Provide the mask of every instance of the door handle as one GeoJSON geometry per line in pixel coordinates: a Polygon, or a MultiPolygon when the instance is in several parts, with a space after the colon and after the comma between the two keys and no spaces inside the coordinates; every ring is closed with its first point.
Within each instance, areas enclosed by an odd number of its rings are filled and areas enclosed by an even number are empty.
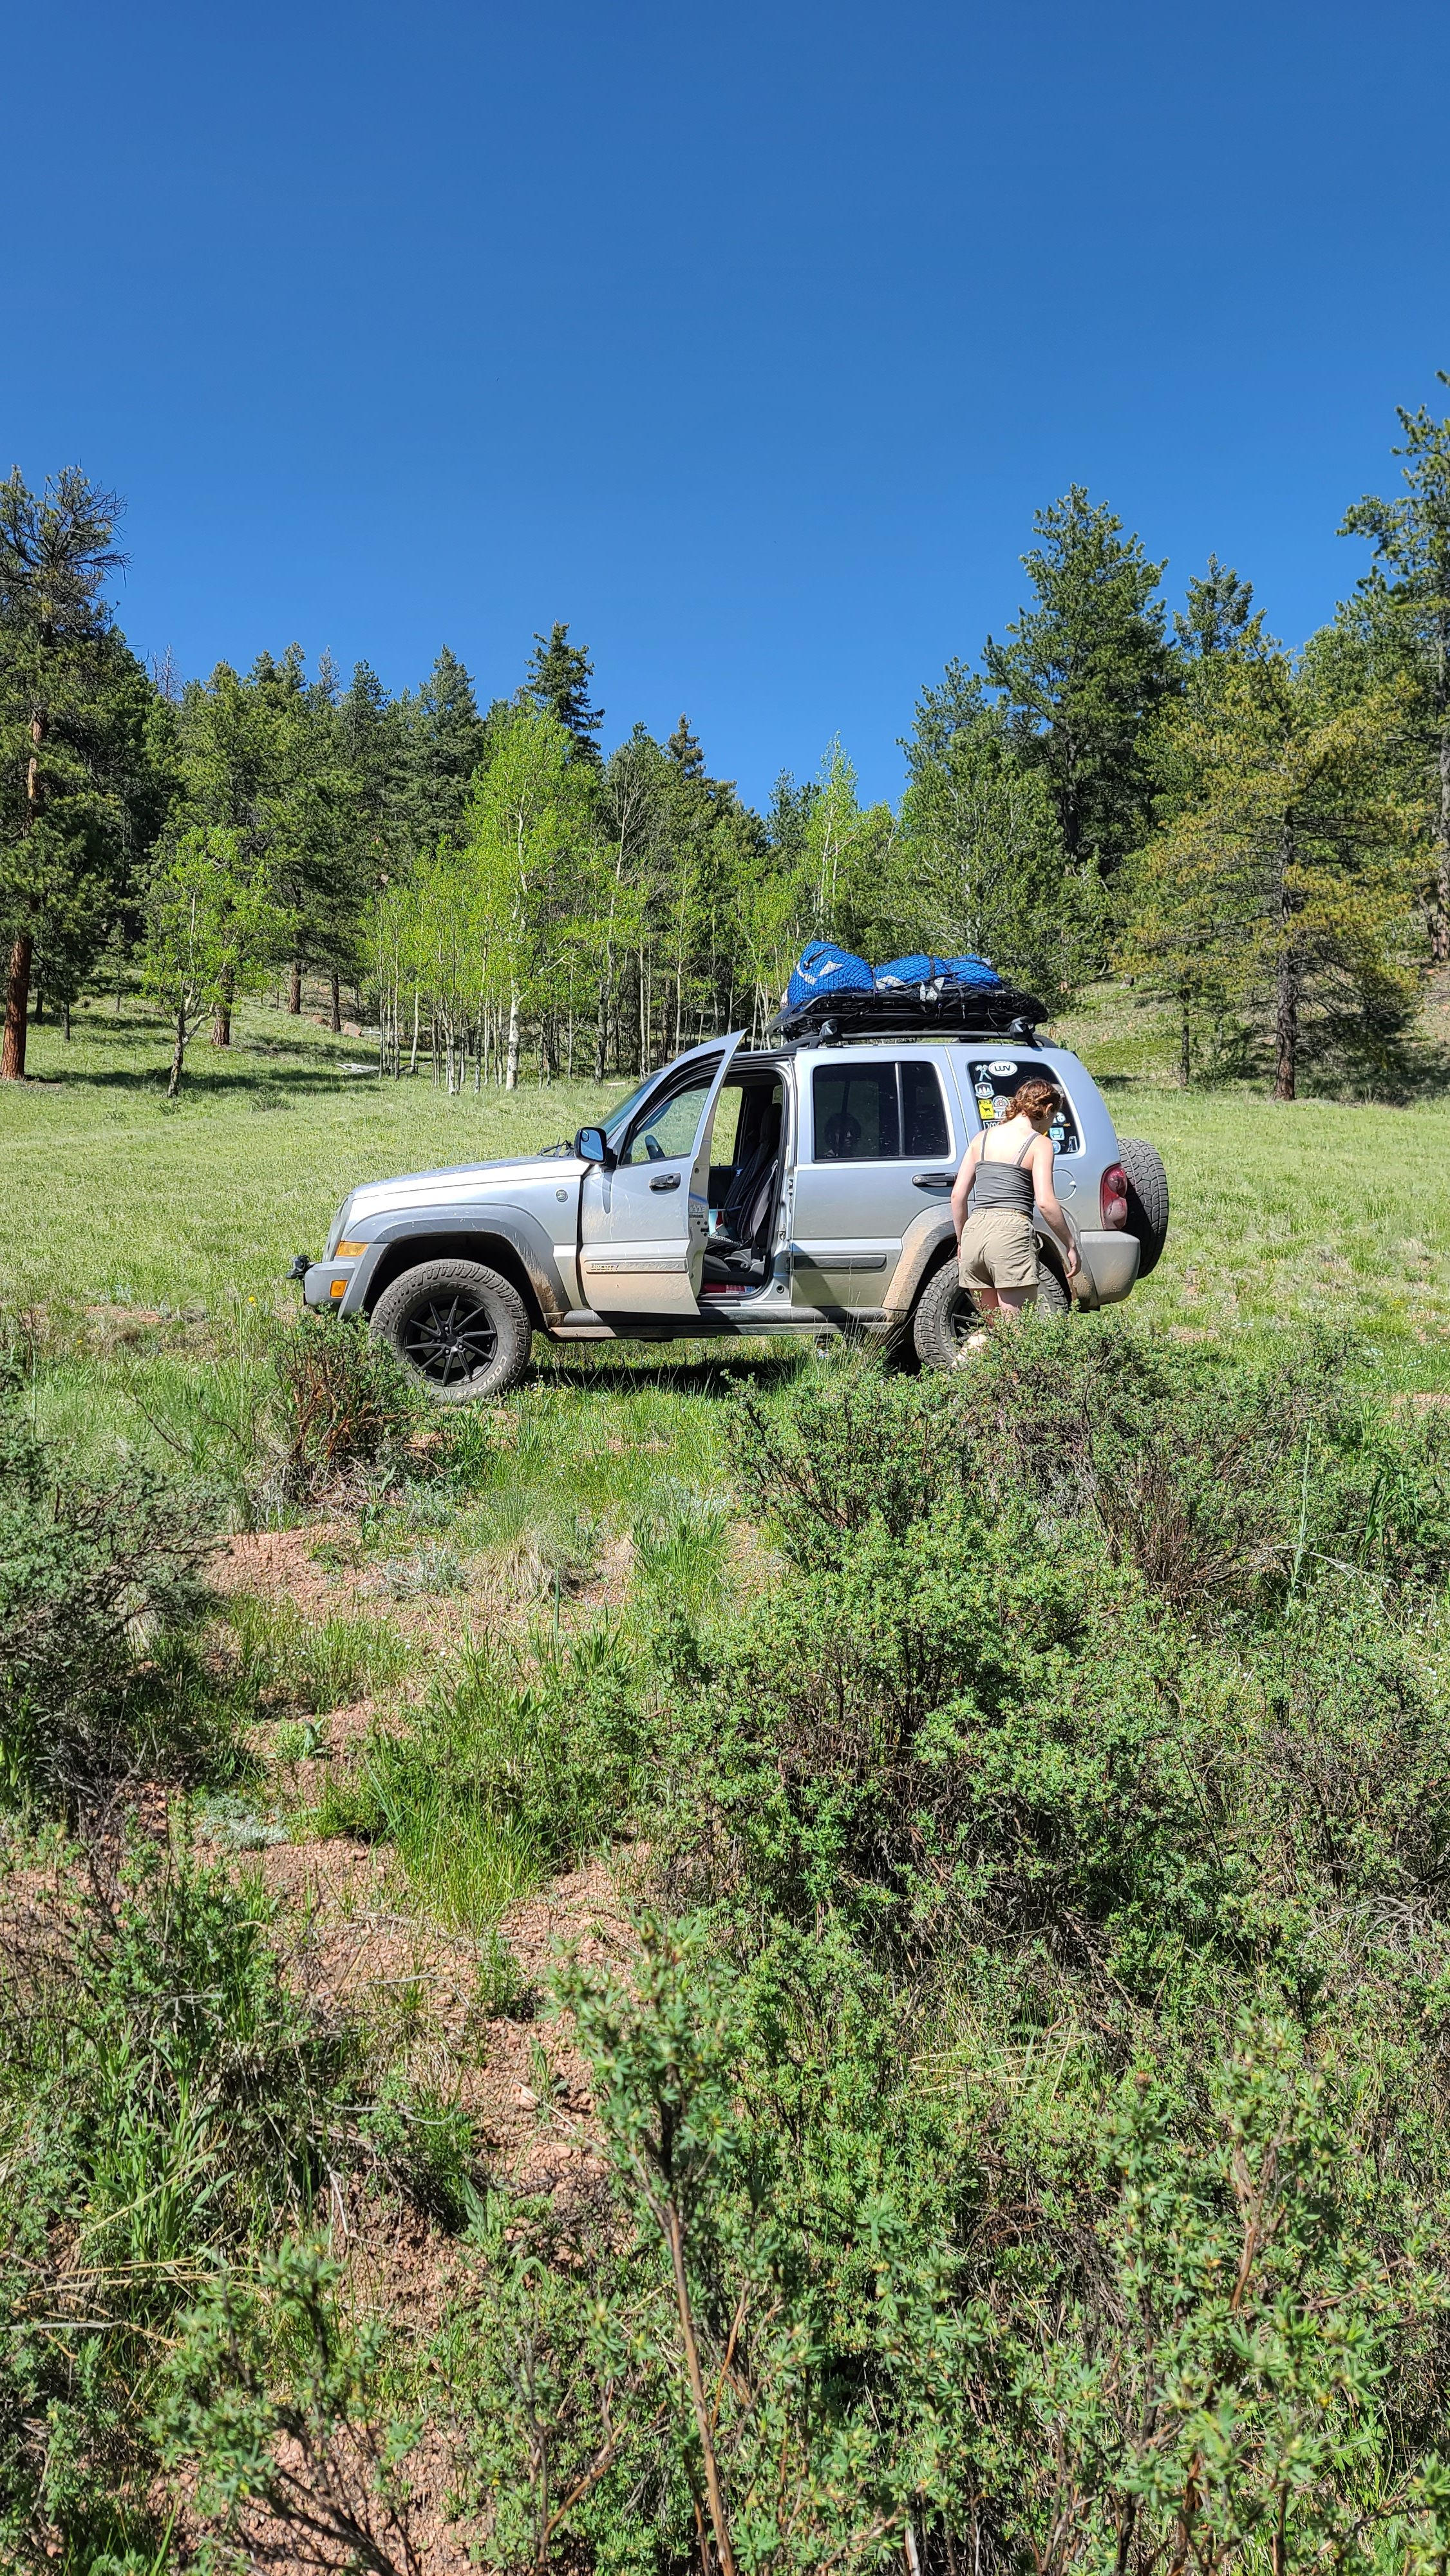
{"type": "Polygon", "coordinates": [[[680,1176],[677,1172],[654,1176],[648,1185],[653,1192],[664,1192],[676,1190],[680,1185],[680,1176]]]}
{"type": "Polygon", "coordinates": [[[952,1184],[952,1174],[943,1172],[924,1171],[915,1173],[910,1177],[912,1186],[924,1190],[949,1189],[952,1184]]]}

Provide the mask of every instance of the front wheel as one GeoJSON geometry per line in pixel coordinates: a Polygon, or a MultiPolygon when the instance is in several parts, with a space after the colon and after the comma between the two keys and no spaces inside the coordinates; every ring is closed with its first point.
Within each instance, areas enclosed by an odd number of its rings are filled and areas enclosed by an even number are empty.
{"type": "Polygon", "coordinates": [[[529,1364],[532,1337],[528,1316],[515,1289],[493,1270],[472,1261],[443,1259],[422,1264],[395,1279],[379,1299],[370,1321],[373,1334],[391,1348],[404,1370],[433,1401],[452,1406],[501,1395],[520,1382],[529,1364]]]}
{"type": "MultiPolygon", "coordinates": [[[[961,1286],[955,1259],[944,1262],[926,1285],[915,1311],[913,1335],[916,1352],[924,1366],[939,1370],[951,1370],[964,1349],[969,1335],[982,1329],[984,1319],[969,1291],[961,1286]]],[[[1036,1311],[1054,1318],[1070,1313],[1071,1299],[1067,1286],[1045,1259],[1040,1264],[1036,1311]]]]}

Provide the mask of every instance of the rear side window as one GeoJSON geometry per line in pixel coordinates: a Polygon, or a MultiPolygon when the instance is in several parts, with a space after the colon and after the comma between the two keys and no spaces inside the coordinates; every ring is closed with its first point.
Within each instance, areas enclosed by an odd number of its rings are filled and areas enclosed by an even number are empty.
{"type": "Polygon", "coordinates": [[[939,1075],[931,1062],[917,1060],[817,1067],[812,1075],[814,1158],[817,1162],[882,1160],[946,1154],[949,1150],[949,1128],[939,1075]]]}
{"type": "Polygon", "coordinates": [[[903,1061],[899,1068],[902,1106],[903,1150],[907,1157],[945,1155],[949,1149],[949,1135],[944,1100],[937,1068],[928,1061],[903,1061]]]}
{"type": "MultiPolygon", "coordinates": [[[[970,1070],[978,1115],[984,1127],[1005,1116],[1010,1100],[1021,1083],[1037,1075],[1063,1086],[1055,1070],[1041,1059],[1026,1055],[1003,1056],[971,1058],[970,1070]]],[[[1070,1101],[1064,1112],[1053,1124],[1049,1132],[1058,1154],[1072,1154],[1080,1149],[1081,1139],[1070,1101]]]]}

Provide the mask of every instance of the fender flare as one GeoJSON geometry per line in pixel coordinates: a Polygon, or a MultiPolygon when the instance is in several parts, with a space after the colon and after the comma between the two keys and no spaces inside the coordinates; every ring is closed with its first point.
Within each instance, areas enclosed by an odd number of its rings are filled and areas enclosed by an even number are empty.
{"type": "Polygon", "coordinates": [[[390,1212],[371,1239],[368,1253],[360,1260],[340,1309],[344,1317],[369,1313],[381,1292],[403,1270],[425,1259],[453,1257],[480,1260],[498,1269],[520,1292],[535,1328],[548,1330],[565,1319],[572,1302],[554,1259],[553,1245],[536,1219],[525,1210],[476,1202],[390,1212]]]}

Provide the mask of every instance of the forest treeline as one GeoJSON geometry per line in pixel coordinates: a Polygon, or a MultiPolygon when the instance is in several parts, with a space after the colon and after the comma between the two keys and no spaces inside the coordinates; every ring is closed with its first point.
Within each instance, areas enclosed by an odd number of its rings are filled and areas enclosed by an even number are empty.
{"type": "Polygon", "coordinates": [[[1025,556],[1030,599],[974,666],[956,658],[916,704],[900,804],[864,804],[839,741],[804,784],[783,772],[763,814],[714,773],[686,717],[663,742],[638,725],[606,751],[589,653],[561,622],[537,638],[517,690],[481,708],[472,676],[446,647],[419,688],[392,697],[366,662],[344,680],[325,653],[310,671],[300,646],[184,683],[132,654],[106,602],[120,504],[70,468],[35,493],[16,471],[0,489],[0,936],[8,961],[2,1072],[24,1074],[27,1026],[134,964],[173,1035],[172,1090],[198,1030],[227,1046],[236,999],[271,984],[299,1012],[308,977],[377,1023],[381,1072],[428,1071],[450,1089],[559,1073],[634,1074],[723,1025],[764,1028],[803,940],[826,935],[878,958],[903,948],[981,952],[1056,1009],[1107,970],[1175,1006],[1182,1077],[1263,1070],[1284,1099],[1304,1080],[1392,1083],[1428,968],[1450,961],[1450,419],[1401,410],[1400,491],[1351,506],[1340,531],[1369,541],[1369,567],[1330,623],[1294,650],[1269,635],[1248,581],[1213,558],[1170,617],[1161,561],[1080,486],[1040,512],[1025,556]]]}

